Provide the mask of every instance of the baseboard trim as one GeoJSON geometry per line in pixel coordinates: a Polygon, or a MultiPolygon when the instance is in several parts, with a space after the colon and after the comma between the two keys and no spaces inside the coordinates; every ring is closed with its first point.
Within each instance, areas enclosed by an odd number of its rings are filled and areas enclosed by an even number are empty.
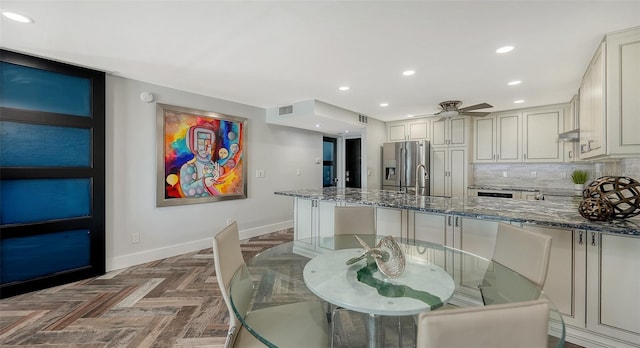
{"type": "MultiPolygon", "coordinates": [[[[111,262],[107,262],[107,272],[116,270],[166,258],[171,257],[212,247],[212,238],[205,238],[200,240],[192,241],[160,248],[153,249],[135,253],[114,257],[111,262]]],[[[252,228],[239,231],[240,240],[243,240],[287,229],[293,227],[293,220],[289,220],[281,222],[252,228]]]]}

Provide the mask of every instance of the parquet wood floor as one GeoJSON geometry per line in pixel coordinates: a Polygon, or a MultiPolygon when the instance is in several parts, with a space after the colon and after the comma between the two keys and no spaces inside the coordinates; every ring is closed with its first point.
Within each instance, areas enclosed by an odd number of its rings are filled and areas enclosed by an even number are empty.
{"type": "MultiPolygon", "coordinates": [[[[223,347],[228,326],[228,313],[217,284],[211,248],[107,273],[102,276],[44,290],[0,300],[0,347],[32,347],[36,348],[73,347],[91,348],[116,347],[223,347]]],[[[341,314],[338,320],[336,343],[344,347],[364,347],[365,343],[363,333],[365,316],[350,312],[341,314]]],[[[241,247],[245,260],[265,249],[292,240],[294,232],[290,229],[243,241],[241,247]]],[[[397,320],[385,320],[387,329],[385,347],[398,347],[397,320]]],[[[412,318],[404,318],[403,347],[415,346],[412,318]]],[[[263,290],[271,296],[277,296],[277,286],[272,285],[270,289],[263,290]]],[[[298,267],[292,267],[291,272],[302,272],[298,267]]]]}
{"type": "MultiPolygon", "coordinates": [[[[179,347],[223,347],[228,326],[228,314],[215,277],[212,248],[110,272],[102,276],[44,290],[0,300],[0,347],[179,347]]],[[[242,241],[243,256],[247,259],[264,249],[292,240],[293,234],[291,229],[242,241]]]]}

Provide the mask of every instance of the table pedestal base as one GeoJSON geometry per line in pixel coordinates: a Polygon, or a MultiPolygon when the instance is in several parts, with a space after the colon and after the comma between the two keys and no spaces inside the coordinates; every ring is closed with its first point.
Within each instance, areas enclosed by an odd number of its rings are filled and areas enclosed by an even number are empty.
{"type": "Polygon", "coordinates": [[[366,327],[367,337],[367,344],[369,348],[380,348],[384,347],[385,336],[384,333],[384,328],[382,324],[382,317],[374,314],[368,314],[367,317],[366,327]]]}

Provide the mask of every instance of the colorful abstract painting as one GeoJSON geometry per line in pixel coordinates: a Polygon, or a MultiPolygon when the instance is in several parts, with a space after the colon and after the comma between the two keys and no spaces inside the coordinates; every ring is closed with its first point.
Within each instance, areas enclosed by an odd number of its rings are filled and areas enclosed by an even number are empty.
{"type": "Polygon", "coordinates": [[[162,206],[201,203],[221,200],[246,198],[245,135],[247,119],[243,118],[161,104],[158,104],[159,146],[158,190],[157,205],[162,206]]]}

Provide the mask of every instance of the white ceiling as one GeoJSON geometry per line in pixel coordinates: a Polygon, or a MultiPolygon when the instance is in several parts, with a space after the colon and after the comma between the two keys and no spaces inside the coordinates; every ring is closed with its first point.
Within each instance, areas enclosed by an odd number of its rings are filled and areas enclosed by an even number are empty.
{"type": "Polygon", "coordinates": [[[456,99],[463,101],[462,107],[485,102],[495,107],[479,111],[495,111],[566,102],[577,92],[581,78],[598,44],[605,33],[640,25],[640,1],[352,1],[258,1],[250,2],[228,1],[3,1],[2,9],[21,13],[35,19],[34,24],[22,24],[0,17],[0,44],[3,48],[98,69],[120,76],[209,96],[266,108],[316,99],[384,121],[405,119],[407,114],[430,114],[438,111],[437,104],[444,100],[456,99]],[[514,45],[515,51],[498,56],[494,50],[503,45],[514,45]],[[417,70],[413,77],[404,77],[401,73],[407,69],[417,70]],[[520,86],[506,86],[510,80],[523,80],[520,86]],[[351,86],[347,93],[337,90],[342,85],[351,86]],[[525,99],[524,104],[512,104],[515,99],[525,99]],[[380,102],[389,102],[389,107],[379,107],[380,102]]]}

